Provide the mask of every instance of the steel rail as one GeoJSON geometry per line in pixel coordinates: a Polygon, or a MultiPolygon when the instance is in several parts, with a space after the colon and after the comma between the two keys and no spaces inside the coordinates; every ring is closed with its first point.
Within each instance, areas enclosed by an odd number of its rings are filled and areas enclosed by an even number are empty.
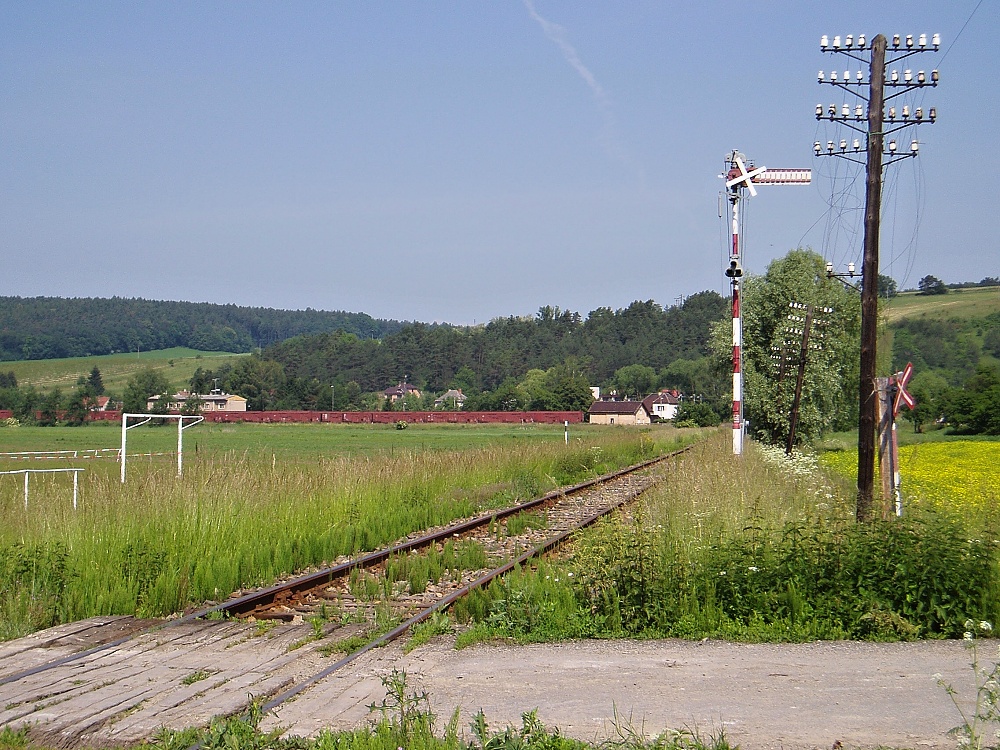
{"type": "MultiPolygon", "coordinates": [[[[0,678],[0,685],[8,684],[88,657],[114,648],[141,636],[161,631],[220,613],[231,616],[251,613],[272,605],[281,598],[320,587],[357,569],[364,569],[380,564],[393,555],[421,549],[453,536],[538,507],[564,496],[577,493],[592,487],[641,470],[674,457],[691,449],[690,445],[683,448],[577,484],[555,490],[527,502],[481,515],[472,519],[388,548],[370,553],[343,563],[203,609],[155,625],[90,648],[0,678]]],[[[430,616],[436,609],[423,616],[430,616]]],[[[451,595],[441,601],[448,601],[451,595]]]]}
{"type": "MultiPolygon", "coordinates": [[[[649,489],[650,485],[633,491],[607,508],[585,519],[575,526],[524,552],[516,558],[484,574],[474,581],[452,592],[440,600],[418,612],[396,627],[299,684],[288,689],[261,706],[261,710],[266,713],[294,697],[307,688],[374,649],[382,647],[402,636],[413,626],[425,620],[437,612],[445,610],[459,599],[503,576],[531,559],[549,552],[565,543],[577,532],[592,525],[602,518],[614,512],[649,489]]],[[[662,458],[670,458],[684,452],[686,448],[662,458]]]]}

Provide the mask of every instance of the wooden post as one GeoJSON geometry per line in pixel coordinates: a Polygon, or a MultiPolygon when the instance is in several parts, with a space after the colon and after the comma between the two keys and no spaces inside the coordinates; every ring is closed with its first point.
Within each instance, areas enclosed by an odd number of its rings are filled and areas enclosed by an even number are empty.
{"type": "Polygon", "coordinates": [[[893,493],[892,477],[893,475],[892,460],[891,431],[893,405],[889,378],[880,376],[877,380],[878,414],[878,462],[882,493],[881,516],[883,520],[887,520],[890,514],[889,510],[893,493]]]}
{"type": "Polygon", "coordinates": [[[862,305],[859,400],[858,467],[856,519],[860,522],[871,520],[873,515],[873,495],[877,398],[875,390],[876,382],[876,355],[878,312],[879,243],[883,142],[883,121],[886,38],[881,33],[871,41],[870,86],[868,114],[865,230],[861,301],[862,305]]]}
{"type": "Polygon", "coordinates": [[[786,454],[791,456],[795,442],[795,436],[805,372],[810,332],[813,315],[813,306],[809,305],[806,312],[799,356],[798,370],[795,388],[793,403],[790,419],[789,432],[786,449],[786,454]]]}

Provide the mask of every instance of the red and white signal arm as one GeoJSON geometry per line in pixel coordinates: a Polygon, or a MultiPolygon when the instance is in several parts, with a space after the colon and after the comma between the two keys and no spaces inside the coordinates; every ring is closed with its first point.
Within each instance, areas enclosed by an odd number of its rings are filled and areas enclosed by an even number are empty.
{"type": "Polygon", "coordinates": [[[913,367],[912,363],[907,363],[903,371],[895,377],[897,389],[893,404],[893,417],[897,416],[900,410],[901,405],[904,404],[911,410],[916,407],[916,402],[910,393],[906,390],[906,386],[912,377],[913,367]]]}

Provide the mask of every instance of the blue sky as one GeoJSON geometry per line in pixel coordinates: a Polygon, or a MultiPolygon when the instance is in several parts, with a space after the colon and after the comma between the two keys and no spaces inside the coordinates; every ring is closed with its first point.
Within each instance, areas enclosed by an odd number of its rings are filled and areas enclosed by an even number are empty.
{"type": "Polygon", "coordinates": [[[941,86],[922,95],[939,120],[918,129],[922,155],[888,170],[882,240],[882,270],[907,288],[929,273],[951,282],[1000,276],[992,156],[997,128],[1000,19],[994,0],[890,4],[865,2],[570,2],[561,0],[232,3],[38,2],[0,5],[0,294],[21,296],[130,297],[365,312],[380,318],[471,323],[555,305],[582,313],[651,298],[665,305],[706,288],[724,293],[728,227],[717,211],[724,155],[736,147],[761,166],[813,168],[813,186],[763,188],[746,204],[745,266],[756,273],[795,246],[810,246],[840,266],[860,258],[863,174],[840,160],[813,158],[812,144],[833,132],[815,120],[815,104],[844,98],[816,82],[817,70],[846,67],[818,50],[821,34],[942,34],[941,52],[918,55],[911,67],[941,70],[941,86]]]}

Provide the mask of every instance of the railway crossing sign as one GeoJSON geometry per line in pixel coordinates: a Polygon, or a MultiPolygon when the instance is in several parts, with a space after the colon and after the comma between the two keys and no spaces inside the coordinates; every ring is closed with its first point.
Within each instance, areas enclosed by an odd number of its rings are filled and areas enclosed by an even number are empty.
{"type": "Polygon", "coordinates": [[[895,378],[896,393],[893,402],[893,418],[898,416],[901,405],[904,404],[911,410],[915,408],[916,402],[910,393],[905,388],[912,376],[913,368],[912,362],[908,362],[903,371],[897,374],[895,378]]]}

